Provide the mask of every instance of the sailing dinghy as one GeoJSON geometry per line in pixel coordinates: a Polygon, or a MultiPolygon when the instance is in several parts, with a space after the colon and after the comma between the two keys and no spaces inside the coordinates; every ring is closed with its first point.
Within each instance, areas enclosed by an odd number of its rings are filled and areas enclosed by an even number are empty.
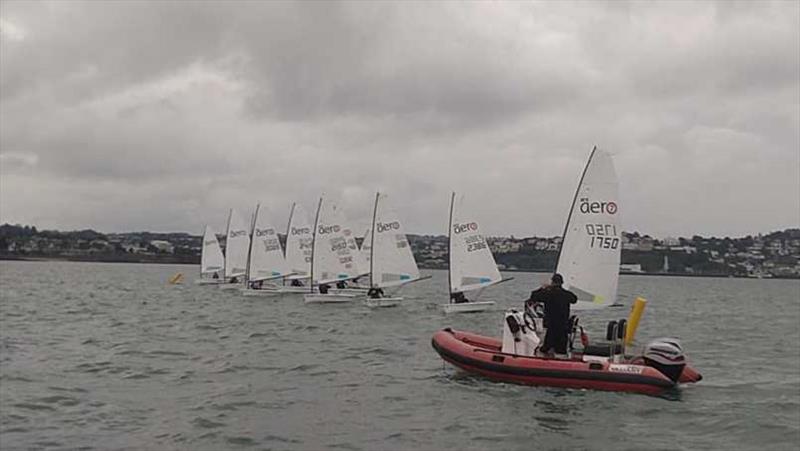
{"type": "Polygon", "coordinates": [[[448,235],[449,251],[448,279],[449,283],[449,303],[442,306],[445,313],[459,313],[480,312],[488,310],[494,307],[495,301],[479,301],[455,302],[459,299],[466,299],[464,293],[470,293],[470,297],[479,296],[482,292],[486,288],[511,279],[503,279],[485,238],[482,234],[478,223],[464,208],[464,195],[457,196],[454,191],[451,195],[448,235]]]}
{"type": "Polygon", "coordinates": [[[242,291],[245,296],[275,296],[281,293],[273,289],[261,287],[265,282],[289,276],[291,273],[285,260],[283,250],[275,228],[269,224],[261,212],[260,205],[256,206],[252,230],[247,274],[246,278],[247,282],[246,286],[242,291]]]}
{"type": "Polygon", "coordinates": [[[306,212],[300,205],[293,203],[291,207],[286,231],[285,262],[289,275],[283,278],[283,285],[269,284],[269,288],[279,294],[290,295],[300,295],[308,293],[309,289],[306,285],[309,279],[312,248],[312,227],[308,221],[306,212]]]}
{"type": "Polygon", "coordinates": [[[617,177],[611,157],[608,153],[600,149],[594,148],[587,163],[576,191],[563,233],[556,271],[564,277],[564,287],[577,295],[578,302],[572,309],[577,310],[597,309],[613,305],[616,300],[622,244],[621,239],[622,230],[621,226],[617,177]]]}
{"type": "Polygon", "coordinates": [[[370,252],[369,261],[370,288],[365,302],[368,307],[391,307],[399,304],[404,298],[395,295],[386,297],[377,295],[385,290],[397,290],[402,286],[422,279],[401,222],[396,212],[387,205],[387,194],[376,193],[371,229],[367,235],[370,240],[369,248],[370,252]]]}
{"type": "MultiPolygon", "coordinates": [[[[346,293],[363,294],[367,292],[368,288],[357,284],[356,281],[369,274],[369,264],[367,258],[358,246],[355,236],[348,222],[343,217],[342,221],[343,227],[342,232],[345,237],[356,267],[356,271],[358,275],[349,281],[344,288],[332,287],[331,290],[338,293],[346,293]]],[[[340,215],[344,217],[343,211],[340,215]]]]}
{"type": "Polygon", "coordinates": [[[218,241],[215,233],[211,227],[207,225],[204,232],[201,259],[200,278],[194,282],[199,285],[215,285],[221,283],[220,273],[223,271],[224,263],[224,258],[218,241]]]}
{"type": "MultiPolygon", "coordinates": [[[[640,354],[632,355],[626,352],[633,339],[627,320],[613,321],[608,324],[605,343],[589,344],[575,317],[570,319],[567,358],[561,359],[538,355],[535,350],[543,338],[539,318],[527,311],[508,310],[504,316],[502,340],[448,328],[433,334],[432,345],[442,359],[463,370],[499,381],[533,385],[657,394],[686,383],[698,382],[703,376],[690,366],[679,341],[671,338],[650,341],[640,354]],[[582,350],[572,346],[576,336],[581,336],[582,350]]],[[[557,269],[565,278],[565,286],[579,296],[576,309],[596,309],[611,305],[616,297],[620,248],[619,208],[616,177],[610,155],[596,148],[592,152],[582,175],[567,222],[557,269]]],[[[639,321],[632,311],[631,324],[639,321]]]]}
{"type": "Polygon", "coordinates": [[[229,213],[224,264],[224,271],[225,283],[219,285],[220,289],[226,290],[233,289],[238,289],[242,287],[247,265],[250,239],[245,221],[233,208],[229,213]]]}
{"type": "Polygon", "coordinates": [[[353,301],[358,295],[353,293],[315,292],[314,286],[327,286],[336,282],[349,280],[359,276],[359,269],[355,263],[354,257],[343,233],[343,219],[330,202],[325,202],[322,196],[319,201],[312,232],[312,246],[310,270],[310,283],[304,298],[305,303],[337,303],[353,301]]]}

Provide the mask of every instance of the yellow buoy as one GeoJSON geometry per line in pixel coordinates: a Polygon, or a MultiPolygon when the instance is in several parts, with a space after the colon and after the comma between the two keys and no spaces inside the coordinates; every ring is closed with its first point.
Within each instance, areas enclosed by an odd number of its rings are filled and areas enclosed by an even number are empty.
{"type": "Polygon", "coordinates": [[[178,284],[182,282],[183,274],[181,273],[176,273],[176,274],[172,276],[169,280],[169,283],[172,284],[178,284]]]}
{"type": "Polygon", "coordinates": [[[632,344],[642,315],[644,311],[647,301],[641,297],[637,297],[635,300],[628,318],[625,334],[624,342],[627,347],[632,344]]]}

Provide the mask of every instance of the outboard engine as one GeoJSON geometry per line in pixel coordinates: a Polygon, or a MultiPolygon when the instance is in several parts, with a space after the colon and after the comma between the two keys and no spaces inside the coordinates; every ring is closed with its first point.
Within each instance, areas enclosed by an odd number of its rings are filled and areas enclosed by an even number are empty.
{"type": "Polygon", "coordinates": [[[526,320],[523,313],[512,309],[506,311],[503,324],[502,353],[504,353],[527,356],[533,356],[537,347],[539,346],[540,340],[535,331],[535,323],[526,320]]]}
{"type": "Polygon", "coordinates": [[[674,382],[678,381],[686,364],[685,356],[679,340],[672,338],[662,338],[649,342],[644,349],[643,357],[647,365],[655,368],[674,382]]]}

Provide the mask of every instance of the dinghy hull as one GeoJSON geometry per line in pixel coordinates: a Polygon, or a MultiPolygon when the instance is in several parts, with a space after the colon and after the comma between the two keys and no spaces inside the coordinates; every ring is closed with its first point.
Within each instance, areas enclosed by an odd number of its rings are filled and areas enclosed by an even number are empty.
{"type": "Polygon", "coordinates": [[[493,309],[495,305],[495,301],[479,301],[475,302],[455,303],[442,305],[442,308],[445,313],[474,313],[487,311],[493,309]]]}
{"type": "Polygon", "coordinates": [[[365,299],[365,305],[371,308],[385,308],[398,306],[404,299],[401,297],[395,297],[373,298],[369,298],[369,297],[365,299]]]}
{"type": "Polygon", "coordinates": [[[244,296],[255,297],[273,297],[278,296],[281,294],[279,291],[268,289],[242,289],[241,292],[244,296]]]}
{"type": "Polygon", "coordinates": [[[218,280],[212,279],[196,279],[194,283],[197,285],[219,285],[222,283],[218,280]]]}
{"type": "Polygon", "coordinates": [[[631,361],[616,363],[601,361],[584,362],[579,354],[568,360],[524,356],[502,353],[500,340],[466,332],[444,329],[434,334],[431,345],[444,360],[465,371],[499,381],[528,385],[629,392],[655,395],[676,387],[678,383],[695,381],[701,379],[699,373],[687,366],[677,384],[653,367],[631,361]]]}
{"type": "Polygon", "coordinates": [[[223,284],[219,284],[219,289],[222,290],[237,290],[242,289],[242,284],[232,283],[225,283],[223,284]]]}
{"type": "Polygon", "coordinates": [[[337,303],[352,302],[357,296],[353,294],[308,294],[304,295],[304,303],[337,303]]]}

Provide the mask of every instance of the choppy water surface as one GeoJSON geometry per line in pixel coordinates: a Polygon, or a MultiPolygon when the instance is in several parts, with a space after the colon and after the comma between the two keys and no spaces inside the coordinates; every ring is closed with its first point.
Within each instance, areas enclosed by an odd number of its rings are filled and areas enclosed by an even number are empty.
{"type": "MultiPolygon", "coordinates": [[[[446,368],[430,346],[430,336],[446,325],[499,336],[501,312],[445,316],[436,307],[445,300],[446,272],[433,271],[433,278],[407,287],[405,306],[375,312],[361,305],[303,305],[301,297],[246,298],[234,292],[190,284],[196,268],[158,265],[0,262],[0,449],[298,449],[400,450],[465,449],[794,449],[800,438],[800,281],[638,277],[622,277],[620,284],[621,301],[629,305],[637,294],[650,300],[639,334],[640,341],[665,335],[679,336],[705,380],[667,397],[527,387],[491,382],[446,368]],[[183,286],[167,286],[166,279],[179,270],[190,280],[183,286]]],[[[544,275],[516,273],[516,280],[487,291],[500,307],[515,306],[544,275]]],[[[627,307],[582,316],[598,338],[606,321],[627,316],[627,307]]]]}

